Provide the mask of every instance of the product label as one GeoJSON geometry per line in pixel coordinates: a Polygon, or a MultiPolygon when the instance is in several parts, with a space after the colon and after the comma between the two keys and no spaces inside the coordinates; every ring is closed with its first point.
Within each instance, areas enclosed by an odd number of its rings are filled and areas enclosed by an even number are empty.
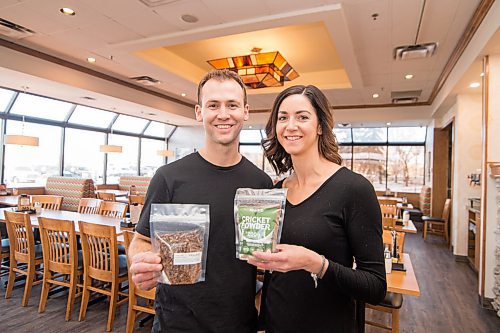
{"type": "Polygon", "coordinates": [[[178,253],[174,253],[173,260],[173,265],[190,265],[197,264],[201,263],[202,256],[202,252],[198,252],[178,253]]]}
{"type": "Polygon", "coordinates": [[[275,207],[264,208],[260,207],[244,207],[240,206],[238,212],[238,228],[240,235],[240,254],[250,254],[254,251],[264,251],[272,249],[272,238],[275,226],[277,228],[277,218],[279,210],[275,207]]]}

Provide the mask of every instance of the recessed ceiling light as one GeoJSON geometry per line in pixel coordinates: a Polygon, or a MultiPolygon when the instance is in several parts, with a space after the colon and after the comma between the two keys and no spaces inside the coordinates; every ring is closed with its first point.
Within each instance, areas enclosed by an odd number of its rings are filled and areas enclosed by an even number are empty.
{"type": "Polygon", "coordinates": [[[484,77],[485,73],[483,72],[481,72],[480,77],[484,77]]]}
{"type": "Polygon", "coordinates": [[[65,15],[70,16],[74,16],[76,13],[73,9],[65,7],[63,8],[61,8],[60,11],[62,13],[65,15]]]}
{"type": "Polygon", "coordinates": [[[96,61],[97,60],[93,57],[88,57],[87,60],[89,63],[95,63],[96,61]]]}
{"type": "Polygon", "coordinates": [[[378,93],[374,93],[372,96],[374,99],[379,97],[379,94],[378,93]]]}
{"type": "Polygon", "coordinates": [[[181,96],[184,97],[186,96],[186,93],[181,93],[181,96]]]}
{"type": "Polygon", "coordinates": [[[181,16],[181,20],[187,23],[194,23],[198,22],[199,19],[196,16],[188,14],[185,14],[181,16]]]}
{"type": "Polygon", "coordinates": [[[406,74],[405,77],[405,79],[409,80],[413,78],[415,76],[412,74],[406,74]]]}
{"type": "Polygon", "coordinates": [[[471,88],[476,88],[480,87],[480,83],[478,82],[473,82],[468,86],[471,88]]]}
{"type": "Polygon", "coordinates": [[[386,125],[389,126],[391,125],[391,122],[387,122],[386,125]]]}
{"type": "Polygon", "coordinates": [[[254,128],[250,125],[250,126],[247,127],[250,129],[254,128]]]}

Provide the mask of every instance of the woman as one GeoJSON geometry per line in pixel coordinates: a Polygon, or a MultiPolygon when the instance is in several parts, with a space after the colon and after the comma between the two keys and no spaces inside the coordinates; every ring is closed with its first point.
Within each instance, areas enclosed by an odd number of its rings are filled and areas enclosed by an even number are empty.
{"type": "Polygon", "coordinates": [[[277,253],[254,252],[249,263],[273,272],[266,280],[266,298],[263,306],[267,332],[354,332],[359,323],[356,318],[355,301],[377,303],[384,299],[386,287],[380,210],[373,187],[364,177],[340,166],[341,159],[333,132],[333,120],[327,99],[316,86],[292,86],[278,95],[266,127],[267,138],[263,143],[266,156],[279,175],[291,171],[290,175],[275,186],[288,188],[287,201],[281,239],[277,253]]]}

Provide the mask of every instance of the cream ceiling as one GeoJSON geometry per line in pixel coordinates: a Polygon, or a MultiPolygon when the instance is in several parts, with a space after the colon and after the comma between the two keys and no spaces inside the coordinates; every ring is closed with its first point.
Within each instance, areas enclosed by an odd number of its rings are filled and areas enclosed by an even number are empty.
{"type": "MultiPolygon", "coordinates": [[[[9,75],[0,75],[0,85],[17,89],[24,77],[12,79],[16,72],[38,78],[26,83],[32,92],[42,91],[56,98],[108,109],[112,106],[116,111],[149,117],[182,125],[194,124],[192,106],[195,102],[197,81],[209,68],[206,60],[247,53],[252,47],[261,47],[265,51],[278,49],[300,74],[299,78],[286,84],[316,84],[323,89],[343,121],[358,119],[360,114],[369,114],[369,123],[393,118],[408,122],[424,122],[432,119],[431,106],[420,106],[391,108],[391,91],[422,90],[420,102],[428,101],[444,68],[482,0],[255,0],[251,2],[235,0],[186,0],[168,1],[150,0],[153,6],[144,5],[149,1],[130,0],[59,0],[47,1],[25,0],[2,0],[0,4],[0,17],[24,26],[36,32],[33,36],[22,39],[12,39],[1,35],[0,65],[9,75]],[[398,46],[416,43],[437,42],[439,46],[434,57],[419,60],[397,61],[393,59],[393,49],[398,46]],[[135,89],[130,77],[148,75],[162,82],[157,86],[135,89]],[[62,7],[72,7],[77,13],[74,17],[63,16],[58,9],[62,7]],[[192,25],[179,19],[185,14],[195,15],[200,20],[192,25]],[[83,93],[97,97],[96,101],[89,102],[81,99],[83,93]],[[89,55],[98,59],[94,65],[84,61],[89,55]],[[410,73],[414,75],[413,80],[405,80],[404,75],[410,73]],[[46,89],[51,82],[55,85],[53,89],[46,89]],[[371,96],[376,92],[381,96],[376,99],[371,96]],[[76,95],[73,88],[80,89],[76,95]]],[[[268,88],[250,92],[250,109],[260,111],[269,109],[279,89],[268,88]]],[[[261,125],[265,116],[258,112],[255,123],[261,125]]]]}

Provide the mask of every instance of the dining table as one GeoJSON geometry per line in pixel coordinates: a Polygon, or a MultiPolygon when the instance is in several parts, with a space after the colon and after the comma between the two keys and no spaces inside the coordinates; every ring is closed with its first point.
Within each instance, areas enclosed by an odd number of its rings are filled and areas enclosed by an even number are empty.
{"type": "MultiPolygon", "coordinates": [[[[96,214],[85,214],[72,211],[60,210],[54,210],[42,209],[40,213],[30,214],[31,223],[33,227],[38,228],[38,216],[63,220],[69,220],[74,222],[76,234],[79,234],[79,226],[78,221],[80,221],[102,225],[113,226],[116,230],[118,242],[123,244],[123,231],[120,224],[123,219],[109,217],[96,214]]],[[[15,211],[16,208],[9,207],[7,208],[0,208],[0,222],[6,223],[4,211],[15,211]]],[[[122,228],[125,230],[131,230],[128,228],[122,228]]]]}
{"type": "Polygon", "coordinates": [[[387,287],[387,291],[401,294],[405,295],[416,296],[420,296],[420,291],[418,283],[411,260],[409,253],[403,253],[402,257],[399,259],[399,263],[403,263],[406,271],[400,271],[392,269],[391,273],[386,274],[387,287]]]}
{"type": "Polygon", "coordinates": [[[116,198],[117,197],[127,197],[129,193],[130,192],[126,190],[110,189],[100,189],[102,190],[97,190],[94,192],[99,193],[107,193],[114,194],[116,198]]]}

